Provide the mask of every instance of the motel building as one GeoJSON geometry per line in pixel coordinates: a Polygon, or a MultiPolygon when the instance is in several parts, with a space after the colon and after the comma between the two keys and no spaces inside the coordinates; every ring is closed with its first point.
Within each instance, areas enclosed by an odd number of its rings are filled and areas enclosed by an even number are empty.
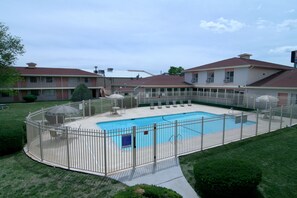
{"type": "Polygon", "coordinates": [[[269,95],[279,98],[278,102],[272,106],[277,106],[293,104],[297,104],[297,69],[288,66],[251,59],[251,54],[244,54],[232,58],[191,68],[184,71],[184,76],[172,76],[164,74],[141,79],[128,80],[119,82],[112,85],[112,92],[116,92],[125,95],[137,95],[140,104],[145,103],[149,103],[159,101],[163,102],[167,101],[192,99],[198,101],[229,105],[234,105],[253,108],[257,107],[256,98],[262,95],[269,95]]]}

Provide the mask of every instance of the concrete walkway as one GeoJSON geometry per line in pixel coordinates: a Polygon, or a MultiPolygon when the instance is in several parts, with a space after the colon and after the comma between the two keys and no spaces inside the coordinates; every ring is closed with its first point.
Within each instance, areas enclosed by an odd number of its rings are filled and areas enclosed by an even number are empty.
{"type": "Polygon", "coordinates": [[[138,184],[152,184],[158,186],[165,187],[174,190],[185,198],[198,198],[198,196],[190,185],[185,178],[181,170],[178,159],[168,159],[170,160],[165,160],[157,163],[156,165],[152,164],[139,167],[134,170],[129,170],[120,172],[109,176],[110,177],[123,183],[127,184],[128,186],[132,186],[138,184]]]}

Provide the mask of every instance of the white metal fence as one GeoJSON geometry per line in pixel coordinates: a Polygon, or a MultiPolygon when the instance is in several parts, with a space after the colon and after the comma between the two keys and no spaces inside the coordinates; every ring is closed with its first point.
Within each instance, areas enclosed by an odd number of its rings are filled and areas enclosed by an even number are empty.
{"type": "MultiPolygon", "coordinates": [[[[271,108],[267,111],[243,112],[239,114],[226,114],[206,119],[206,118],[194,120],[175,121],[173,122],[169,121],[162,123],[139,127],[121,128],[109,131],[66,127],[64,124],[69,120],[81,119],[84,117],[109,111],[112,105],[110,101],[101,99],[84,102],[67,104],[80,110],[80,116],[59,118],[58,116],[53,119],[49,118],[45,118],[45,112],[51,108],[45,109],[29,114],[26,120],[27,132],[27,153],[35,159],[48,164],[68,169],[89,172],[97,174],[106,175],[123,170],[137,167],[145,164],[154,163],[164,159],[171,158],[205,149],[265,133],[285,127],[291,126],[297,122],[297,106],[290,106],[271,108]],[[216,131],[211,131],[209,126],[217,126],[216,131]],[[124,138],[126,138],[128,145],[123,145],[124,138]],[[91,107],[96,105],[95,110],[91,107]]],[[[136,103],[133,98],[127,98],[123,101],[123,105],[127,108],[134,107],[136,103]]]]}

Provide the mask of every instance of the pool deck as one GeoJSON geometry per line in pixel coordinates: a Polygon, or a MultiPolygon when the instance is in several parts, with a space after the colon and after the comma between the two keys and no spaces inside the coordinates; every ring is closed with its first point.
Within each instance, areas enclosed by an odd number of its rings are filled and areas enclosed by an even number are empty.
{"type": "MultiPolygon", "coordinates": [[[[137,161],[136,168],[132,169],[132,152],[119,149],[112,141],[107,140],[107,160],[103,159],[104,155],[104,151],[102,133],[98,135],[98,127],[96,123],[101,122],[136,118],[202,111],[217,114],[240,114],[241,112],[222,108],[193,104],[189,107],[186,103],[183,107],[179,105],[159,108],[150,109],[150,107],[144,107],[128,109],[124,111],[118,110],[119,114],[116,115],[110,112],[93,116],[67,123],[66,125],[74,129],[82,129],[93,130],[94,134],[82,135],[79,130],[74,130],[74,133],[70,133],[67,139],[63,138],[53,138],[50,134],[50,127],[42,131],[42,137],[32,136],[30,140],[31,144],[29,145],[27,154],[31,157],[37,160],[41,154],[39,142],[42,138],[43,156],[43,163],[64,168],[68,168],[72,170],[101,175],[104,173],[104,168],[107,167],[108,176],[124,183],[130,186],[137,184],[152,184],[173,189],[184,197],[194,198],[198,196],[183,175],[179,163],[178,158],[174,158],[174,148],[171,142],[160,144],[157,149],[157,162],[153,163],[153,154],[151,148],[140,148],[137,152],[137,161]],[[67,163],[67,147],[70,157],[67,163]],[[109,164],[105,166],[104,161],[109,164]]],[[[187,154],[191,152],[198,152],[205,149],[240,140],[260,134],[267,133],[269,129],[269,119],[265,119],[263,115],[259,115],[258,125],[245,126],[241,129],[237,129],[226,130],[224,136],[222,132],[214,133],[182,140],[177,143],[178,149],[178,156],[187,154]]],[[[270,123],[270,130],[273,131],[279,129],[281,124],[283,126],[289,125],[290,121],[288,118],[281,119],[275,115],[270,123]]],[[[248,112],[243,112],[248,115],[248,121],[256,121],[257,114],[248,112]]]]}
{"type": "MultiPolygon", "coordinates": [[[[143,183],[166,187],[174,190],[181,194],[184,197],[199,197],[186,180],[181,170],[178,159],[172,158],[162,161],[158,161],[157,164],[150,164],[112,174],[108,176],[130,186],[143,183]]],[[[156,107],[153,109],[146,107],[128,109],[124,111],[119,111],[119,115],[115,115],[111,113],[102,114],[80,120],[73,123],[69,123],[69,126],[93,129],[98,129],[97,122],[101,122],[146,117],[191,112],[202,111],[217,114],[235,114],[242,113],[239,111],[232,111],[228,109],[194,104],[189,107],[186,103],[183,107],[178,104],[176,108],[171,105],[168,109],[165,105],[160,108],[156,107]]],[[[226,132],[226,143],[239,140],[238,130],[230,131],[230,137],[226,132]]],[[[268,121],[259,117],[259,127],[258,125],[259,134],[267,132],[267,125],[268,121]]],[[[221,144],[221,135],[215,134],[209,135],[209,141],[210,145],[221,144]]],[[[255,130],[247,127],[244,130],[244,135],[246,132],[246,137],[252,136],[251,131],[255,130]]],[[[271,131],[279,125],[277,121],[271,123],[272,124],[271,131]]],[[[249,120],[256,120],[255,114],[249,116],[249,120]]]]}

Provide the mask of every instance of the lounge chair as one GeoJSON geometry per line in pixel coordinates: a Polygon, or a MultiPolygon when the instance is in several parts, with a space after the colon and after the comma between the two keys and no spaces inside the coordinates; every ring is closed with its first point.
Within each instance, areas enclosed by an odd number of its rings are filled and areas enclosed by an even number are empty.
{"type": "Polygon", "coordinates": [[[183,107],[184,107],[184,104],[182,100],[180,100],[180,106],[183,107]]]}
{"type": "Polygon", "coordinates": [[[173,103],[173,107],[177,107],[176,101],[174,99],[173,103]]]}
{"type": "Polygon", "coordinates": [[[170,108],[170,106],[169,101],[166,101],[166,108],[170,108]]]}
{"type": "Polygon", "coordinates": [[[161,109],[162,108],[162,104],[161,101],[158,101],[158,108],[161,109]]]}
{"type": "Polygon", "coordinates": [[[153,102],[151,102],[150,104],[150,108],[152,111],[155,107],[153,102]]]}
{"type": "Polygon", "coordinates": [[[192,106],[191,100],[188,100],[188,106],[192,106]]]}

